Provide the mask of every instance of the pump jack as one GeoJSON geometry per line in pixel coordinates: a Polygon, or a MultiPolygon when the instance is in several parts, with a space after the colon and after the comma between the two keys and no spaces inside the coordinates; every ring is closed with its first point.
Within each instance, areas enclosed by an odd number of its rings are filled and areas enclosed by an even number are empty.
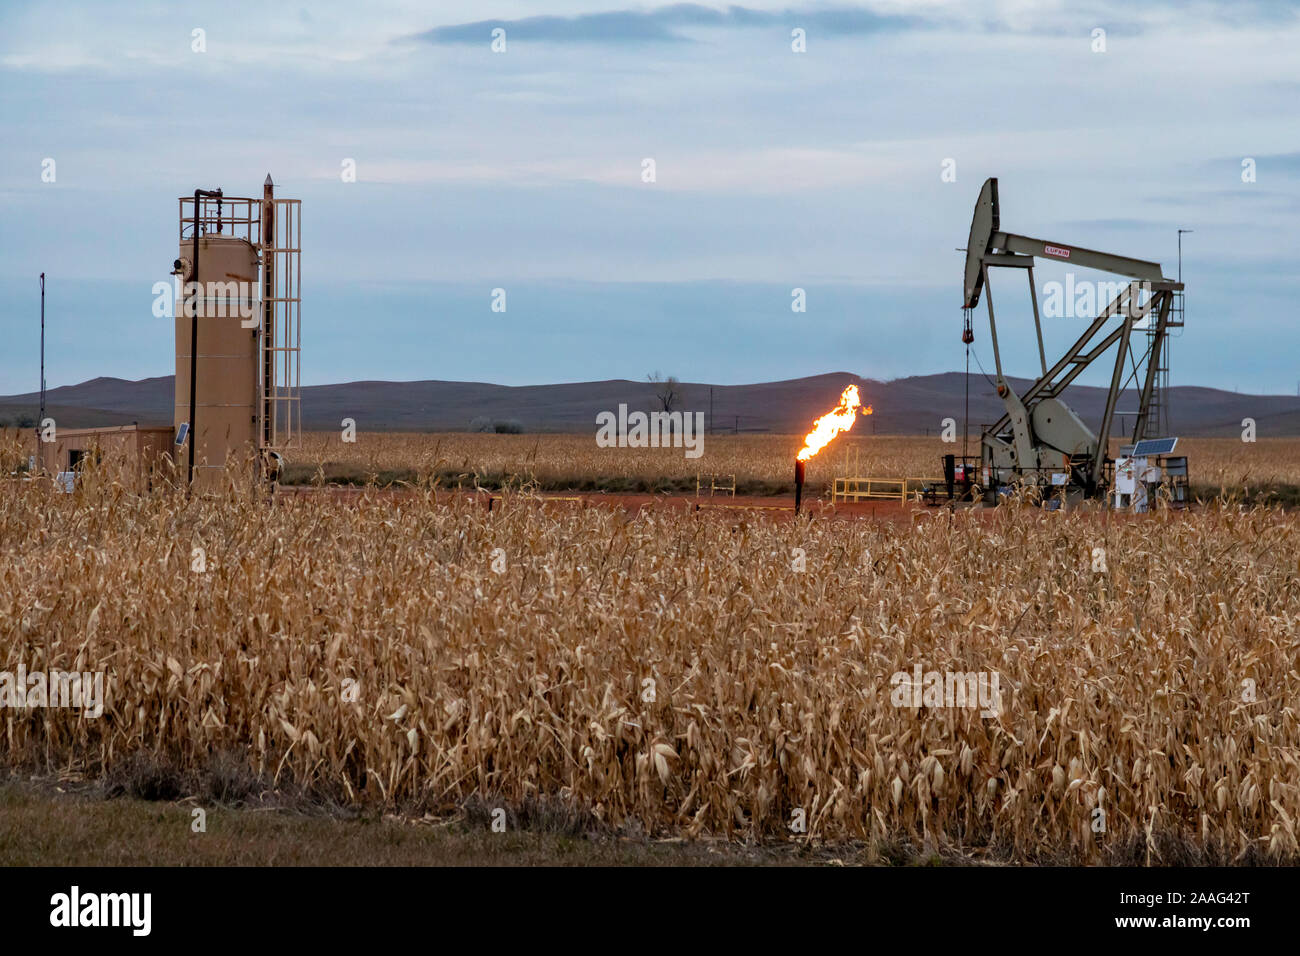
{"type": "Polygon", "coordinates": [[[1142,388],[1132,438],[1135,445],[1160,425],[1156,420],[1158,377],[1168,329],[1181,325],[1181,310],[1171,317],[1176,295],[1185,288],[1181,282],[1165,278],[1158,263],[1008,233],[1001,228],[997,178],[985,181],[973,213],[964,271],[964,341],[970,342],[970,314],[984,292],[996,370],[995,388],[1007,411],[996,423],[983,429],[981,441],[981,484],[991,497],[999,486],[1063,484],[1081,497],[1094,497],[1107,491],[1108,448],[1117,401],[1123,388],[1125,361],[1131,359],[1135,378],[1141,373],[1142,388]],[[1131,279],[1053,366],[1047,365],[1033,272],[1036,257],[1124,276],[1131,279]],[[991,268],[1017,268],[1027,270],[1042,375],[1021,395],[1017,395],[1003,376],[989,277],[991,268]],[[1103,417],[1097,432],[1090,429],[1060,396],[1064,389],[1113,345],[1118,345],[1103,417]],[[1135,328],[1147,335],[1151,346],[1139,360],[1129,341],[1135,328]],[[1119,325],[1102,337],[1104,326],[1113,316],[1123,317],[1119,325]]]}

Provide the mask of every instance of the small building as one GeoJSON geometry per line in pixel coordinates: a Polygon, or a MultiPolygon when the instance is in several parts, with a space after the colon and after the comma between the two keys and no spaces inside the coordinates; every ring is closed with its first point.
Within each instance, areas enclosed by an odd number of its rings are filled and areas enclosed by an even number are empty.
{"type": "Polygon", "coordinates": [[[57,428],[54,441],[41,444],[41,468],[48,475],[80,471],[90,463],[119,469],[122,476],[138,483],[135,490],[146,491],[169,472],[168,455],[172,453],[174,436],[171,427],[133,425],[79,429],[57,428]]]}

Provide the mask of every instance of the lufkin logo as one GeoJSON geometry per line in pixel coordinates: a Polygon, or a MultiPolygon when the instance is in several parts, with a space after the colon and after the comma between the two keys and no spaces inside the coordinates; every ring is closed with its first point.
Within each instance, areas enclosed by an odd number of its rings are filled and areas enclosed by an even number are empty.
{"type": "Polygon", "coordinates": [[[1070,256],[1070,249],[1048,244],[1044,244],[1044,254],[1063,259],[1068,259],[1070,256]]]}

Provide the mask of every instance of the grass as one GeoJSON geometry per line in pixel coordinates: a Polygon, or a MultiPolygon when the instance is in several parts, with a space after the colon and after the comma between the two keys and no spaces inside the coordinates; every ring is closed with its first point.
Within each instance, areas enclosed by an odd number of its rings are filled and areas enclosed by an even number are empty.
{"type": "MultiPolygon", "coordinates": [[[[378,812],[351,812],[308,805],[255,807],[208,802],[189,797],[153,800],[121,795],[109,799],[99,787],[53,779],[0,779],[0,866],[664,866],[773,865],[796,866],[868,863],[863,849],[814,847],[791,841],[781,845],[747,846],[718,841],[653,840],[642,834],[592,833],[543,815],[515,814],[506,833],[493,832],[481,806],[441,819],[408,819],[378,812]],[[194,809],[204,807],[206,832],[193,833],[194,809]]],[[[934,860],[895,849],[882,862],[905,864],[934,860]]]]}

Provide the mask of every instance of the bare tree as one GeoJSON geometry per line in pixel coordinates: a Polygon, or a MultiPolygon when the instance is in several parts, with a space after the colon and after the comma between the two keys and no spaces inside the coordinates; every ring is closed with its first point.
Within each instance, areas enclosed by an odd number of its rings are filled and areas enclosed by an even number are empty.
{"type": "Polygon", "coordinates": [[[647,382],[655,386],[655,396],[664,412],[671,412],[676,405],[680,404],[682,398],[679,380],[673,375],[664,376],[657,370],[647,376],[647,382]]]}

